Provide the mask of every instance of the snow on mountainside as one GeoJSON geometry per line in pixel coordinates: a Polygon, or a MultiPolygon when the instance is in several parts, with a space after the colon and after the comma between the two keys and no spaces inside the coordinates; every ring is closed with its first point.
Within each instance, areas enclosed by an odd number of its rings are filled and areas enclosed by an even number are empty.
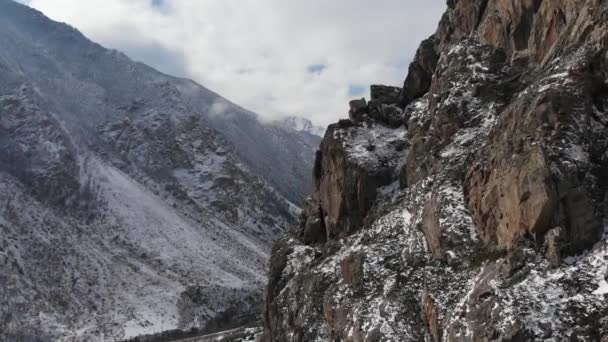
{"type": "Polygon", "coordinates": [[[293,117],[288,117],[283,119],[276,122],[276,125],[284,128],[301,132],[304,132],[321,137],[323,137],[325,132],[325,128],[319,126],[315,126],[310,120],[304,118],[292,116],[293,117]]]}
{"type": "Polygon", "coordinates": [[[121,54],[92,43],[73,28],[52,21],[32,9],[7,0],[0,0],[0,129],[0,339],[11,341],[109,341],[176,328],[201,327],[227,310],[246,315],[257,312],[265,279],[269,245],[281,230],[295,222],[300,199],[311,189],[309,173],[318,137],[288,128],[261,124],[254,115],[193,82],[164,75],[121,54]]]}

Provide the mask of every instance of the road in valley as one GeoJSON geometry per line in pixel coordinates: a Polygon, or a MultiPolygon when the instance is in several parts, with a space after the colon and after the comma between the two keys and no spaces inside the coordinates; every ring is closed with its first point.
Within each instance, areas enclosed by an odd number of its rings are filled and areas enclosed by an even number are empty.
{"type": "Polygon", "coordinates": [[[239,342],[252,342],[256,341],[256,337],[260,334],[262,329],[260,327],[250,328],[241,327],[234,329],[216,333],[206,335],[178,340],[176,342],[239,342]]]}

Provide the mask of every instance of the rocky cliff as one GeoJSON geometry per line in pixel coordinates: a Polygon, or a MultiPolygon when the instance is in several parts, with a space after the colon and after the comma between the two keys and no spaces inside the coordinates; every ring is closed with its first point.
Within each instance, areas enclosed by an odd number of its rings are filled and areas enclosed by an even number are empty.
{"type": "Polygon", "coordinates": [[[608,221],[608,3],[600,0],[451,0],[435,34],[420,45],[402,88],[372,86],[370,100],[351,101],[349,119],[330,126],[317,153],[314,170],[315,190],[308,200],[299,224],[274,245],[264,319],[266,341],[608,341],[608,221]]]}

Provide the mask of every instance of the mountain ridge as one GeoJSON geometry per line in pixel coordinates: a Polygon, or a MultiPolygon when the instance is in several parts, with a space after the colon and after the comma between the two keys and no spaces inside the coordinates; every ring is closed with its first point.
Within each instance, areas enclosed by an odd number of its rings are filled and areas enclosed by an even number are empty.
{"type": "Polygon", "coordinates": [[[22,341],[114,341],[167,330],[222,324],[222,315],[231,312],[253,316],[259,309],[270,243],[284,227],[294,223],[302,197],[310,186],[309,173],[289,170],[311,168],[317,136],[260,123],[256,116],[192,81],[171,77],[92,42],[72,27],[52,21],[39,12],[11,1],[1,0],[0,5],[0,69],[0,263],[0,329],[3,339],[22,341]]]}
{"type": "MultiPolygon", "coordinates": [[[[156,108],[164,110],[173,110],[172,106],[184,106],[193,112],[205,116],[211,125],[229,139],[237,148],[237,152],[254,169],[286,197],[295,202],[304,197],[309,188],[308,177],[292,177],[288,170],[305,169],[298,159],[290,159],[290,148],[295,148],[289,140],[295,140],[299,144],[317,145],[317,139],[295,134],[289,131],[279,130],[275,126],[260,124],[255,113],[248,111],[190,80],[166,75],[140,62],[133,62],[125,55],[115,50],[107,50],[98,44],[92,42],[71,26],[63,26],[47,18],[43,14],[28,7],[6,0],[3,4],[3,23],[14,26],[21,38],[20,46],[28,46],[32,43],[52,47],[47,51],[47,57],[52,57],[39,71],[43,74],[48,73],[52,70],[65,69],[83,87],[92,87],[78,94],[83,98],[93,98],[89,102],[101,102],[93,106],[78,109],[82,112],[106,112],[112,114],[121,113],[121,109],[137,109],[137,99],[145,98],[156,108]],[[287,135],[284,148],[277,147],[272,140],[265,137],[273,134],[287,135]],[[74,58],[83,58],[100,63],[100,69],[91,72],[82,61],[74,58]],[[278,171],[270,172],[261,164],[270,157],[276,159],[274,167],[278,171]],[[105,97],[119,104],[118,108],[105,108],[105,97]],[[134,90],[135,94],[122,94],[119,88],[128,85],[134,90]],[[103,89],[85,84],[89,81],[102,83],[103,89]],[[160,92],[164,97],[155,98],[147,95],[151,92],[160,92]],[[146,87],[138,86],[143,80],[151,85],[146,87]],[[121,87],[114,86],[114,80],[121,80],[121,87]],[[211,115],[220,107],[222,115],[211,115]],[[247,135],[260,137],[260,141],[255,141],[247,135]],[[44,25],[52,25],[53,29],[46,30],[44,25]],[[261,146],[263,149],[252,149],[251,146],[261,146]],[[25,13],[37,13],[33,16],[23,15],[25,13]],[[22,16],[26,18],[25,22],[19,21],[22,16]],[[283,177],[274,177],[280,172],[283,177]]],[[[21,47],[15,45],[14,38],[4,41],[6,46],[10,46],[11,40],[16,51],[21,47]]],[[[109,114],[90,113],[95,115],[86,119],[103,118],[109,114]]],[[[74,95],[58,93],[53,95],[60,98],[74,95]]],[[[25,51],[21,56],[24,61],[31,57],[25,51]]],[[[70,106],[77,107],[80,105],[73,100],[70,106]]],[[[49,85],[49,92],[53,91],[53,87],[49,85]]]]}
{"type": "Polygon", "coordinates": [[[305,132],[316,136],[323,137],[326,130],[322,127],[314,125],[310,120],[303,118],[294,116],[290,116],[285,118],[273,121],[279,126],[294,130],[296,131],[305,132]]]}

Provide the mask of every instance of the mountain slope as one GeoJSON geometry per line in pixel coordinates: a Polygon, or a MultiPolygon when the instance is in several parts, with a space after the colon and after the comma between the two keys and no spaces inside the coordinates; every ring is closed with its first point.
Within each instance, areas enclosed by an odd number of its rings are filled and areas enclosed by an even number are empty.
{"type": "Polygon", "coordinates": [[[256,313],[267,266],[269,244],[282,229],[293,222],[301,197],[309,188],[308,172],[290,173],[290,169],[310,169],[318,136],[260,123],[254,115],[193,82],[165,75],[91,42],[74,29],[47,19],[41,13],[7,0],[0,1],[0,155],[0,312],[1,339],[21,341],[54,340],[108,341],[176,328],[202,327],[228,310],[245,315],[256,313]],[[243,132],[258,139],[244,140],[243,132]]]}
{"type": "Polygon", "coordinates": [[[328,127],[314,166],[315,188],[296,227],[274,245],[265,314],[265,341],[606,341],[608,337],[608,228],[608,114],[606,105],[608,77],[608,5],[600,0],[550,1],[451,0],[435,34],[421,44],[402,88],[373,87],[371,102],[352,101],[350,118],[328,127]]]}
{"type": "Polygon", "coordinates": [[[312,135],[322,137],[325,132],[325,128],[316,126],[309,120],[303,118],[297,117],[288,117],[278,121],[274,123],[281,127],[291,130],[308,133],[312,135]]]}
{"type": "MultiPolygon", "coordinates": [[[[189,80],[171,77],[158,72],[143,64],[133,62],[120,52],[105,49],[87,39],[71,27],[54,23],[40,13],[7,0],[3,0],[0,18],[3,24],[2,43],[5,48],[0,55],[0,64],[18,73],[35,84],[39,92],[43,93],[48,106],[70,119],[67,123],[76,122],[89,128],[132,115],[145,114],[151,110],[182,116],[191,115],[204,117],[208,125],[217,130],[235,146],[240,158],[245,160],[252,169],[266,169],[263,164],[274,164],[274,168],[268,172],[258,174],[293,201],[300,200],[309,190],[308,177],[303,181],[287,172],[295,167],[299,168],[309,161],[293,157],[290,153],[302,145],[315,148],[319,139],[295,130],[276,130],[276,125],[263,125],[257,119],[255,114],[233,104],[207,89],[189,80]],[[288,146],[284,148],[275,144],[277,134],[289,137],[288,146]],[[286,183],[298,184],[297,188],[289,187],[286,183]]],[[[12,89],[18,81],[12,78],[2,83],[3,88],[12,89]]]]}

